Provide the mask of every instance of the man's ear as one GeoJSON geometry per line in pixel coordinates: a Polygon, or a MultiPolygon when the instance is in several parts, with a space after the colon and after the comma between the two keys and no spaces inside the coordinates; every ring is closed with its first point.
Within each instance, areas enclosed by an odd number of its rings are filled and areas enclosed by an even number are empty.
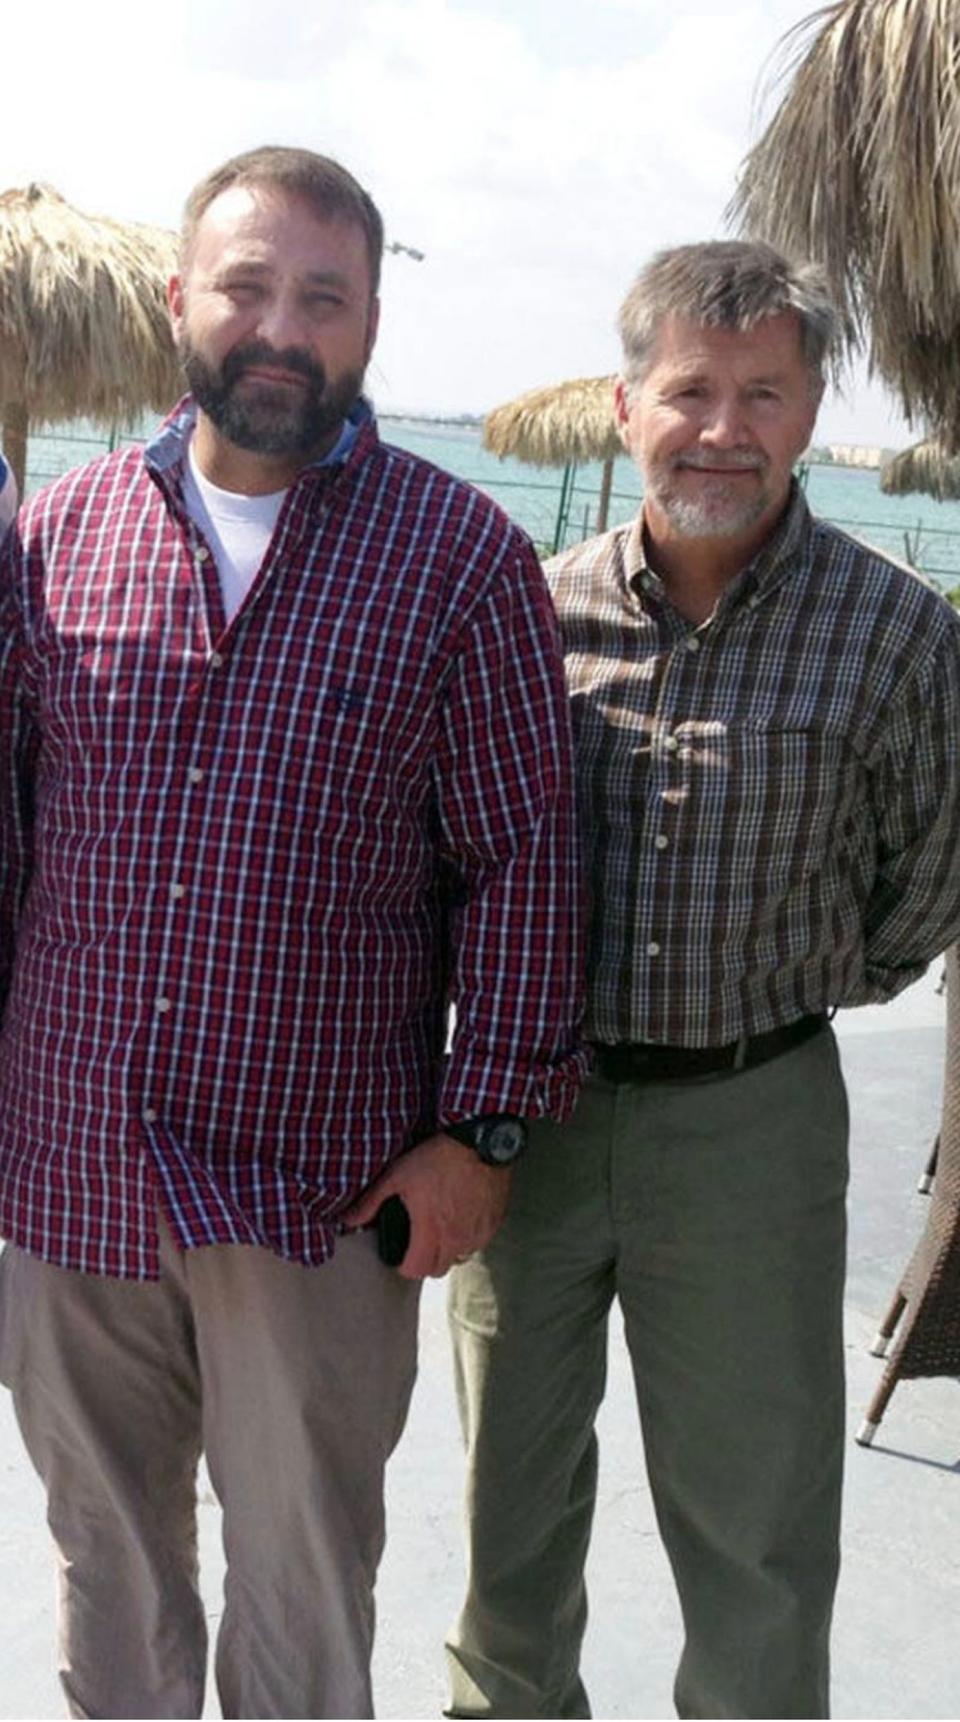
{"type": "Polygon", "coordinates": [[[615,379],[614,394],[614,413],[617,423],[621,440],[628,453],[630,452],[629,427],[629,419],[630,405],[628,395],[628,385],[622,376],[615,379]]]}
{"type": "Polygon", "coordinates": [[[182,322],[184,306],[184,293],[182,277],[176,273],[168,280],[166,295],[168,308],[175,337],[179,334],[180,326],[182,322]]]}
{"type": "Polygon", "coordinates": [[[808,425],[807,442],[812,440],[819,411],[826,388],[825,380],[819,378],[811,390],[810,411],[808,425]]]}
{"type": "Polygon", "coordinates": [[[378,331],[380,318],[381,302],[378,296],[374,295],[370,301],[367,324],[365,350],[365,363],[369,362],[375,343],[378,331]]]}

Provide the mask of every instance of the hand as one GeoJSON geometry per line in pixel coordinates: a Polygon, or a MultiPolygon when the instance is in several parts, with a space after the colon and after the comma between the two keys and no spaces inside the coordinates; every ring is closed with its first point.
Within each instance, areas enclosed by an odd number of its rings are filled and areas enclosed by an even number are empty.
{"type": "Polygon", "coordinates": [[[342,1217],[350,1229],[372,1223],[381,1204],[391,1195],[400,1195],[408,1210],[411,1230],[410,1244],[398,1272],[406,1278],[442,1277],[454,1263],[488,1244],[505,1216],[512,1176],[510,1168],[486,1166],[473,1149],[440,1132],[396,1159],[342,1217]]]}

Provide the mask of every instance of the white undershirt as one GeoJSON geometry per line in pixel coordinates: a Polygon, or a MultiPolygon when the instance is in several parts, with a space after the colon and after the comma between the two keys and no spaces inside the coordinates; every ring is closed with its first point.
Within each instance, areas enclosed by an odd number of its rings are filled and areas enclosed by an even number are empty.
{"type": "Polygon", "coordinates": [[[248,496],[224,490],[212,484],[198,468],[191,437],[184,477],[184,500],[188,514],[203,536],[215,558],[227,621],[232,620],[253,583],[269,545],[287,489],[264,495],[248,496]]]}

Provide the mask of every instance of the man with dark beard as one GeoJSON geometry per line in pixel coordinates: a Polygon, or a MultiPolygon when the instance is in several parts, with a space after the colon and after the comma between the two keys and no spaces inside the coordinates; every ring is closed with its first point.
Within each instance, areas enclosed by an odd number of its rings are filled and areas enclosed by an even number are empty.
{"type": "Polygon", "coordinates": [[[383,1468],[403,1425],[414,1374],[417,1282],[488,1241],[502,1216],[526,1115],[565,1115],[579,1086],[577,882],[567,712],[552,610],[533,549],[495,506],[459,481],[380,441],[360,386],[376,333],[382,226],[371,199],[338,164],[303,151],[268,148],[234,159],[189,198],[170,308],[191,391],[146,450],[123,450],[59,481],[28,503],[0,569],[3,985],[0,1087],[0,1369],[47,1495],[60,1566],[60,1670],[73,1716],[200,1716],[207,1638],[196,1573],[195,1472],[202,1449],[223,1508],[228,1575],[216,1657],[222,1713],[232,1717],[369,1716],[374,1577],[383,1541],[383,1468]],[[370,1221],[382,1210],[409,1227],[399,1272],[381,1261],[370,1221]],[[445,1059],[446,998],[458,1013],[445,1059]]]}
{"type": "Polygon", "coordinates": [[[595,1416],[603,1393],[607,1321],[615,1298],[622,1308],[656,1513],[681,1597],[685,1634],[674,1696],[681,1717],[821,1717],[828,1713],[828,1635],[837,1570],[844,1417],[842,1315],[848,1105],[828,1017],[835,1007],[892,999],[960,931],[960,623],[948,605],[908,572],[811,516],[792,471],[812,433],[836,321],[820,272],[753,243],[704,243],[659,254],[640,274],[620,313],[624,366],[615,401],[624,441],[646,481],[640,517],[559,557],[547,568],[564,635],[591,892],[587,1024],[597,1063],[571,1125],[535,1124],[503,1229],[452,1277],[451,1307],[470,1466],[470,1592],[450,1645],[454,1717],[581,1717],[590,1714],[578,1664],[587,1607],[583,1572],[596,1490],[595,1416]]]}

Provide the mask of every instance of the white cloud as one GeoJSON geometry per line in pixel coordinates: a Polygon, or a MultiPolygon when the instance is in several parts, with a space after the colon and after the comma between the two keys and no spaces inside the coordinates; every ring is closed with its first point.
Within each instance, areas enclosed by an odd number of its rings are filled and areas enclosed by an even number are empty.
{"type": "Polygon", "coordinates": [[[384,211],[390,234],[428,253],[422,265],[401,257],[386,262],[384,324],[373,382],[384,404],[478,410],[536,383],[613,368],[615,308],[639,262],[658,246],[718,232],[750,134],[751,109],[765,61],[784,29],[809,11],[809,0],[747,0],[712,6],[692,0],[601,0],[373,0],[316,0],[306,9],[290,0],[168,0],[150,18],[124,0],[59,1],[10,18],[0,185],[45,177],[84,207],[173,225],[190,184],[226,154],[267,140],[299,142],[339,156],[370,187],[384,211]]]}

